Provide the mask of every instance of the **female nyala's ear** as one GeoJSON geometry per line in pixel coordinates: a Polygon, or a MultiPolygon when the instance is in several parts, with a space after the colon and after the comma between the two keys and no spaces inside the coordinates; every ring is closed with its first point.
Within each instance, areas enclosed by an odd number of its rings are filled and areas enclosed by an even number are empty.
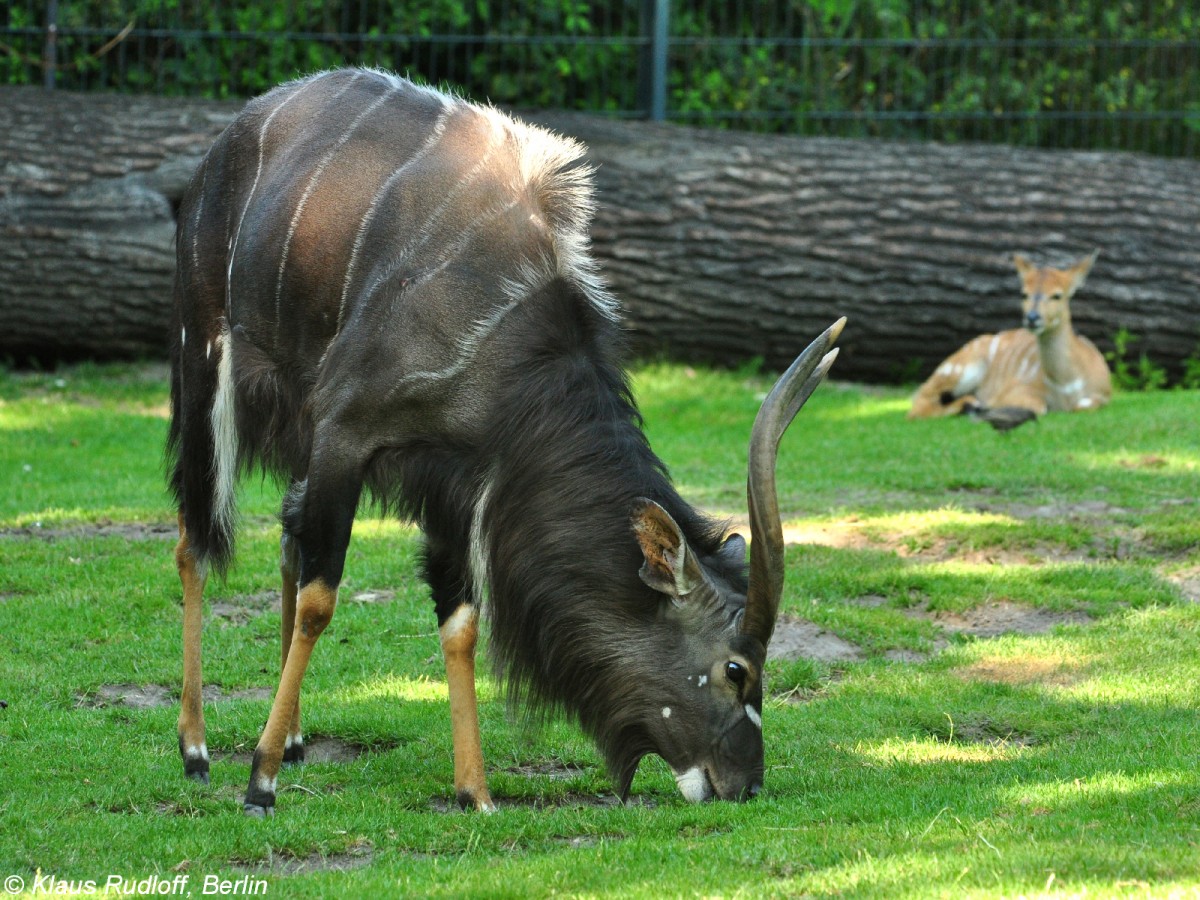
{"type": "Polygon", "coordinates": [[[632,525],[644,558],[644,563],[639,572],[642,581],[652,588],[680,601],[706,581],[705,575],[695,555],[690,549],[678,525],[666,510],[650,499],[639,498],[633,510],[632,525]]]}
{"type": "Polygon", "coordinates": [[[1087,256],[1082,258],[1073,266],[1068,270],[1072,277],[1072,292],[1082,285],[1086,277],[1089,273],[1099,254],[1099,250],[1097,249],[1087,256]]]}

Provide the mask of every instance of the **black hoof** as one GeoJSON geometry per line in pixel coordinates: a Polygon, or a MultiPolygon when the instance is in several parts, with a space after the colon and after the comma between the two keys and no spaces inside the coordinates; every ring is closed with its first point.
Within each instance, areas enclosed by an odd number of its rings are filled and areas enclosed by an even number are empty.
{"type": "Polygon", "coordinates": [[[288,765],[304,763],[305,757],[305,744],[301,741],[297,741],[285,747],[282,760],[283,764],[288,765]]]}
{"type": "Polygon", "coordinates": [[[191,752],[186,748],[182,736],[179,740],[179,751],[183,761],[185,776],[203,784],[209,784],[209,772],[210,762],[207,755],[207,751],[202,748],[192,748],[191,752]]]}
{"type": "Polygon", "coordinates": [[[272,815],[275,804],[275,777],[267,778],[262,775],[261,749],[256,748],[252,761],[250,779],[244,802],[245,814],[262,818],[272,815]]]}
{"type": "Polygon", "coordinates": [[[189,761],[185,765],[185,773],[186,777],[203,785],[208,785],[210,781],[209,769],[207,761],[189,761]]]}

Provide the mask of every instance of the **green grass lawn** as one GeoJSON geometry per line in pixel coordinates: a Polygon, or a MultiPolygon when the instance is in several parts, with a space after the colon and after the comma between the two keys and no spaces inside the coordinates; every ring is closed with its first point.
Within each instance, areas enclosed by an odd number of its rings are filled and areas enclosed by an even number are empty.
{"type": "MultiPolygon", "coordinates": [[[[165,373],[160,367],[81,367],[43,375],[0,374],[0,701],[0,875],[53,890],[53,881],[182,880],[197,898],[214,875],[273,896],[889,896],[1197,896],[1200,887],[1200,397],[1194,392],[1122,394],[1096,414],[1054,415],[1005,435],[966,419],[906,422],[907,392],[830,383],[817,392],[782,444],[778,477],[789,538],[785,622],[840,639],[845,654],[802,653],[768,663],[765,793],[749,804],[686,805],[661,760],[643,762],[628,807],[615,804],[597,754],[571,723],[525,730],[507,714],[495,683],[481,681],[484,747],[497,814],[463,814],[454,805],[446,691],[432,606],[416,574],[418,535],[410,526],[362,516],[356,526],[337,612],[304,682],[305,731],[317,761],[282,771],[276,817],[246,819],[240,804],[278,670],[276,487],[253,479],[243,485],[239,561],[226,582],[209,584],[204,653],[212,785],[185,780],[175,741],[180,659],[180,591],[172,559],[174,516],[163,485],[162,445],[167,426],[165,373]]],[[[636,386],[652,442],[688,499],[735,520],[744,515],[745,441],[768,378],[653,363],[637,370],[636,386]]]]}

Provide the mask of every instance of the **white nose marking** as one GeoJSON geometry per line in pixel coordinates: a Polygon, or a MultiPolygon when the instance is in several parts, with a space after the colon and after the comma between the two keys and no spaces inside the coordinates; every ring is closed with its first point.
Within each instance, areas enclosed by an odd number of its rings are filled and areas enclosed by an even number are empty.
{"type": "Polygon", "coordinates": [[[703,802],[710,795],[707,778],[702,768],[697,766],[675,775],[678,788],[687,802],[696,803],[703,802]]]}
{"type": "Polygon", "coordinates": [[[748,718],[755,726],[761,730],[762,726],[761,718],[757,711],[750,705],[746,705],[744,708],[748,718]]]}

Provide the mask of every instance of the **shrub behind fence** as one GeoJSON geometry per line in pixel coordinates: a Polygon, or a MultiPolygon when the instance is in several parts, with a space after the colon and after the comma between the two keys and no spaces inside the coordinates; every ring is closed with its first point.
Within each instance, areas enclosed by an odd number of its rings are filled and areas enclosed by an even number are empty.
{"type": "Polygon", "coordinates": [[[576,109],[616,116],[654,116],[688,124],[817,135],[1007,142],[1027,146],[1131,150],[1171,156],[1193,156],[1200,145],[1200,9],[1185,0],[800,0],[782,3],[765,0],[548,0],[534,4],[512,0],[359,0],[290,0],[250,4],[206,0],[10,0],[0,28],[0,80],[83,90],[100,89],[211,97],[249,96],[297,75],[343,64],[379,66],[452,87],[474,98],[512,107],[576,109]]]}

